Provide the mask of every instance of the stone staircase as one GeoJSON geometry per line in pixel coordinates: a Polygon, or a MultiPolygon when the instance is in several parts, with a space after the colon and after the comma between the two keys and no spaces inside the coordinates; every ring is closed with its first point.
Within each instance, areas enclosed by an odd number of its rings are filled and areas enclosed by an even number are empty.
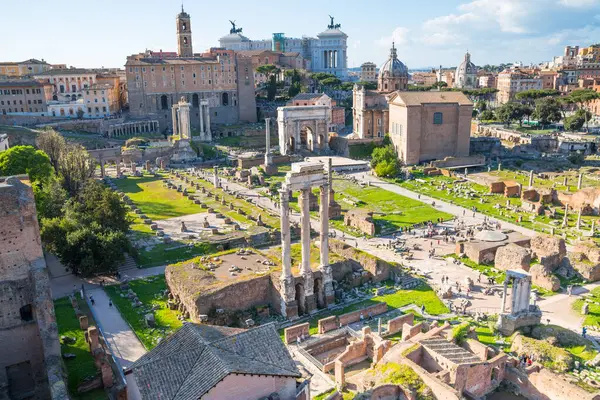
{"type": "Polygon", "coordinates": [[[137,269],[138,267],[136,261],[129,254],[125,254],[125,260],[123,264],[119,267],[119,271],[122,272],[130,270],[137,269]]]}

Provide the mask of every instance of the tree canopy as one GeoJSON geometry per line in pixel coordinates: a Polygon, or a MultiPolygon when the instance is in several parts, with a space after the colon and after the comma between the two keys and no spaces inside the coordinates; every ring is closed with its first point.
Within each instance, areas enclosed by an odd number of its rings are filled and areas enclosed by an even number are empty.
{"type": "Polygon", "coordinates": [[[126,208],[117,195],[98,181],[90,180],[81,191],[66,202],[57,216],[42,219],[41,235],[49,251],[57,255],[63,264],[71,268],[76,274],[89,275],[96,273],[108,272],[114,270],[123,259],[123,253],[129,250],[129,243],[126,234],[131,222],[128,217],[126,208]]]}
{"type": "Polygon", "coordinates": [[[371,157],[371,166],[378,177],[396,177],[400,171],[400,163],[396,152],[392,144],[388,144],[381,147],[378,147],[373,150],[371,157]]]}
{"type": "Polygon", "coordinates": [[[52,175],[53,169],[49,157],[42,150],[37,150],[32,146],[14,146],[5,151],[0,153],[0,176],[27,174],[32,182],[42,182],[46,180],[52,175]]]}
{"type": "Polygon", "coordinates": [[[267,81],[266,84],[267,94],[267,98],[270,102],[275,99],[277,92],[277,74],[281,71],[278,67],[272,64],[264,64],[266,65],[261,65],[256,68],[257,72],[265,75],[267,81]]]}
{"type": "Polygon", "coordinates": [[[542,126],[548,125],[552,123],[558,123],[562,118],[561,107],[558,101],[553,97],[547,97],[538,99],[535,104],[535,110],[533,115],[538,121],[542,126]]]}

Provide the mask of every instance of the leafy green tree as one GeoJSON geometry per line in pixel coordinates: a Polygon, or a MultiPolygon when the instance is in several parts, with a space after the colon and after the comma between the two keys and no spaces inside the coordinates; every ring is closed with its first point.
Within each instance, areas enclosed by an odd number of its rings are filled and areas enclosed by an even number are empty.
{"type": "Polygon", "coordinates": [[[267,91],[267,99],[270,101],[274,100],[276,95],[277,89],[277,76],[281,70],[278,67],[272,64],[264,64],[266,65],[261,65],[256,68],[257,72],[265,75],[267,81],[266,85],[267,91]]]}
{"type": "Polygon", "coordinates": [[[527,116],[531,116],[534,110],[530,106],[519,103],[509,102],[504,104],[500,107],[496,109],[496,116],[508,127],[512,121],[519,121],[519,125],[522,126],[523,119],[527,116]]]}
{"type": "Polygon", "coordinates": [[[329,77],[320,81],[321,85],[331,88],[338,86],[341,84],[341,80],[339,78],[335,77],[329,77]]]}
{"type": "Polygon", "coordinates": [[[487,109],[487,104],[485,101],[481,100],[479,100],[475,105],[475,109],[479,111],[480,112],[486,111],[487,109]]]}
{"type": "Polygon", "coordinates": [[[482,121],[492,121],[496,119],[496,118],[493,111],[491,110],[485,110],[479,115],[479,119],[482,121]]]}
{"type": "Polygon", "coordinates": [[[61,216],[63,207],[68,199],[68,195],[62,186],[60,180],[57,176],[53,176],[43,185],[34,185],[33,187],[36,204],[36,208],[38,213],[38,217],[41,221],[45,218],[55,218],[61,216]]]}
{"type": "Polygon", "coordinates": [[[448,87],[448,84],[446,82],[442,81],[437,81],[439,82],[436,82],[430,87],[435,88],[443,88],[448,87]]]}
{"type": "Polygon", "coordinates": [[[553,89],[533,89],[520,92],[515,95],[515,98],[525,104],[531,105],[533,106],[535,104],[536,100],[548,97],[555,97],[560,95],[560,91],[553,89]]]}
{"type": "Polygon", "coordinates": [[[70,196],[75,196],[88,180],[93,177],[95,170],[96,162],[82,146],[77,144],[68,144],[59,161],[59,176],[62,178],[63,186],[70,196]]]}
{"type": "MultiPolygon", "coordinates": [[[[568,95],[569,100],[574,104],[576,104],[579,110],[585,110],[589,103],[594,100],[600,98],[600,94],[596,92],[592,89],[578,89],[580,90],[575,90],[568,95]]],[[[586,132],[589,128],[588,121],[589,123],[588,112],[583,115],[585,119],[584,121],[586,128],[586,132]]]]}
{"type": "Polygon", "coordinates": [[[96,181],[89,181],[77,196],[71,197],[61,209],[60,215],[42,219],[41,236],[48,250],[57,255],[63,264],[67,265],[77,274],[88,275],[115,270],[123,258],[123,253],[129,250],[129,242],[126,235],[131,223],[127,215],[127,210],[116,194],[96,181]]]}
{"type": "Polygon", "coordinates": [[[586,122],[588,112],[584,110],[577,110],[574,114],[568,117],[564,121],[564,128],[569,131],[575,132],[580,130],[586,122]]]}
{"type": "Polygon", "coordinates": [[[555,98],[551,97],[547,97],[545,98],[541,98],[536,101],[535,110],[533,116],[538,120],[542,127],[550,124],[555,123],[560,121],[562,117],[560,104],[555,98]]]}
{"type": "Polygon", "coordinates": [[[400,163],[394,147],[390,144],[384,146],[375,148],[372,153],[371,158],[371,166],[377,175],[381,177],[392,177],[397,176],[400,170],[400,163]]]}
{"type": "Polygon", "coordinates": [[[42,182],[48,179],[52,174],[52,166],[49,157],[42,150],[37,150],[31,146],[15,146],[5,151],[0,153],[0,176],[4,176],[24,174],[28,174],[31,182],[42,182]]]}
{"type": "Polygon", "coordinates": [[[356,83],[362,86],[367,90],[376,90],[377,88],[377,83],[375,82],[360,81],[356,83]]]}
{"type": "Polygon", "coordinates": [[[48,129],[39,134],[36,139],[36,144],[38,148],[47,154],[54,169],[55,173],[58,173],[58,166],[61,155],[65,152],[67,144],[63,136],[53,129],[48,129]]]}

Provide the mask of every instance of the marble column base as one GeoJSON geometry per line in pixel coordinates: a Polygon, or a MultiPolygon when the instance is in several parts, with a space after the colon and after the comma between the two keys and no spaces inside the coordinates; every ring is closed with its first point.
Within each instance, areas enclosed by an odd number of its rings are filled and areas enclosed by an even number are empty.
{"type": "Polygon", "coordinates": [[[305,298],[305,310],[306,314],[309,314],[317,311],[317,307],[316,298],[314,294],[310,294],[312,295],[306,295],[305,298]]]}
{"type": "Polygon", "coordinates": [[[290,320],[294,320],[299,318],[298,315],[298,306],[297,301],[293,300],[294,301],[285,302],[283,299],[281,302],[281,314],[285,317],[290,320]]]}

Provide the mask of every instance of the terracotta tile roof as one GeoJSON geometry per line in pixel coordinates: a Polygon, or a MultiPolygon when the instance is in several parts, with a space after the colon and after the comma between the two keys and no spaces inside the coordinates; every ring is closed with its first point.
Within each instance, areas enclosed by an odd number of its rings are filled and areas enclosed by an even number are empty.
{"type": "Polygon", "coordinates": [[[457,103],[460,105],[470,105],[474,104],[461,92],[453,91],[438,91],[418,92],[396,92],[391,100],[395,103],[400,102],[409,106],[436,103],[457,103]]]}
{"type": "Polygon", "coordinates": [[[207,325],[201,325],[188,323],[130,366],[126,373],[132,373],[136,381],[143,399],[161,399],[194,400],[200,398],[228,375],[232,373],[283,376],[297,378],[301,376],[294,362],[280,338],[273,323],[247,330],[207,325]]]}

